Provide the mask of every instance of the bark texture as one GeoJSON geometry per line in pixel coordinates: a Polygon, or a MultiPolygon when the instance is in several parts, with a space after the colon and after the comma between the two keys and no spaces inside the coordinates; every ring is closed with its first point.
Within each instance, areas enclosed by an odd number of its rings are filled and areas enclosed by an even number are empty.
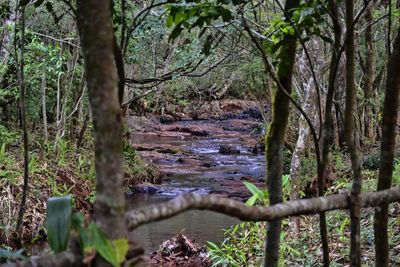
{"type": "Polygon", "coordinates": [[[373,42],[373,38],[372,23],[373,21],[372,10],[371,6],[365,10],[365,21],[367,25],[365,31],[365,45],[366,53],[365,62],[364,85],[364,136],[373,142],[375,139],[374,129],[372,121],[373,116],[373,107],[372,103],[373,97],[374,70],[375,66],[374,65],[374,55],[375,57],[373,42]]]}
{"type": "Polygon", "coordinates": [[[122,125],[118,92],[118,80],[117,71],[114,59],[114,35],[111,18],[110,0],[78,0],[77,5],[77,15],[78,25],[83,51],[89,96],[93,118],[95,145],[96,193],[96,199],[94,207],[95,218],[96,222],[106,234],[107,238],[112,239],[126,238],[126,226],[124,218],[125,201],[123,188],[122,155],[122,125]]]}
{"type": "MultiPolygon", "coordinates": [[[[318,167],[318,196],[323,196],[325,192],[325,183],[327,178],[330,161],[330,150],[334,141],[334,127],[332,110],[335,91],[338,85],[336,82],[337,75],[340,62],[340,57],[339,52],[341,44],[341,35],[342,31],[338,13],[338,6],[336,0],[330,0],[329,3],[333,25],[334,35],[334,41],[329,70],[329,74],[328,89],[325,102],[325,111],[320,140],[320,159],[318,167]]],[[[326,267],[330,266],[329,250],[328,233],[327,229],[326,216],[324,212],[319,214],[320,220],[319,224],[323,254],[323,265],[326,267]]]]}
{"type": "MultiPolygon", "coordinates": [[[[20,54],[17,73],[20,91],[19,111],[20,115],[20,122],[23,133],[24,164],[24,177],[23,188],[20,206],[15,231],[18,235],[22,235],[23,222],[29,190],[29,157],[28,153],[29,149],[28,135],[26,115],[26,105],[25,101],[26,95],[25,81],[24,70],[25,35],[25,7],[22,7],[20,17],[21,36],[20,43],[20,54]]],[[[18,58],[17,51],[15,57],[18,58]]],[[[20,240],[17,242],[20,243],[20,240]]]]}
{"type": "MultiPolygon", "coordinates": [[[[278,79],[280,84],[283,88],[278,89],[274,96],[272,111],[272,120],[266,140],[267,181],[270,205],[273,205],[282,202],[282,183],[283,161],[283,156],[284,140],[288,122],[289,114],[289,99],[281,89],[283,89],[290,94],[292,90],[292,79],[296,53],[296,37],[288,34],[283,40],[279,56],[279,63],[277,73],[278,79]]],[[[278,266],[281,228],[281,219],[275,221],[271,221],[267,227],[266,255],[265,266],[272,267],[278,266]]],[[[291,14],[293,8],[298,5],[298,0],[287,0],[285,6],[285,12],[291,14]]]]}
{"type": "Polygon", "coordinates": [[[353,177],[353,182],[351,194],[351,206],[350,210],[351,226],[351,233],[350,256],[351,266],[361,266],[360,232],[360,202],[359,195],[361,191],[362,180],[361,167],[361,162],[358,142],[359,138],[358,128],[355,126],[356,122],[354,115],[356,104],[355,69],[355,58],[354,29],[353,22],[354,4],[353,0],[346,0],[346,29],[347,33],[346,46],[346,97],[345,120],[345,135],[348,149],[350,153],[351,162],[353,177]]]}
{"type": "MultiPolygon", "coordinates": [[[[298,199],[300,195],[301,183],[300,178],[301,162],[301,158],[304,154],[306,150],[310,136],[310,129],[305,118],[302,115],[299,119],[299,128],[297,141],[292,155],[290,168],[291,188],[291,192],[290,199],[293,200],[298,199]]],[[[304,112],[310,116],[308,117],[315,117],[315,109],[314,107],[316,91],[316,86],[313,78],[310,74],[307,62],[306,54],[305,51],[299,59],[298,63],[300,71],[300,75],[302,76],[303,90],[303,95],[304,93],[302,104],[304,112]]],[[[321,61],[317,61],[315,58],[319,49],[319,43],[317,40],[313,39],[306,48],[311,55],[315,67],[319,69],[321,66],[321,61]]],[[[299,234],[300,222],[300,218],[296,217],[296,218],[291,219],[291,228],[295,234],[299,234]]]]}
{"type": "MultiPolygon", "coordinates": [[[[346,194],[339,194],[321,197],[291,201],[281,203],[267,207],[257,206],[249,206],[234,200],[210,195],[184,194],[174,199],[161,204],[154,204],[138,209],[126,212],[126,218],[129,231],[133,230],[139,226],[144,224],[169,218],[188,210],[192,209],[205,210],[209,210],[235,217],[245,221],[273,221],[291,216],[296,216],[308,214],[312,214],[341,209],[350,209],[350,196],[346,194]]],[[[372,193],[360,193],[360,206],[364,208],[373,207],[379,205],[400,201],[400,187],[393,187],[393,188],[372,193]]]]}
{"type": "MultiPolygon", "coordinates": [[[[378,182],[378,191],[386,189],[391,187],[392,180],[393,164],[396,141],[396,126],[398,114],[400,87],[400,30],[399,30],[395,40],[392,53],[389,59],[387,70],[387,80],[384,104],[383,116],[381,149],[380,164],[378,182]]],[[[387,228],[388,224],[388,205],[384,205],[376,208],[374,223],[375,245],[375,252],[376,266],[383,267],[389,266],[389,255],[388,232],[387,228]]]]}

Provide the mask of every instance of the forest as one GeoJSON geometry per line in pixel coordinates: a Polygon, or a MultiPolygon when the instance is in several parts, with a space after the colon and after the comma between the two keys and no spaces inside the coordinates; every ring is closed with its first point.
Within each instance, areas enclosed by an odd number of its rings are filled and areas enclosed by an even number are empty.
{"type": "Polygon", "coordinates": [[[0,0],[0,266],[60,266],[235,266],[375,266],[379,267],[400,266],[400,149],[398,142],[400,129],[399,106],[400,82],[400,1],[342,0],[0,0]]]}

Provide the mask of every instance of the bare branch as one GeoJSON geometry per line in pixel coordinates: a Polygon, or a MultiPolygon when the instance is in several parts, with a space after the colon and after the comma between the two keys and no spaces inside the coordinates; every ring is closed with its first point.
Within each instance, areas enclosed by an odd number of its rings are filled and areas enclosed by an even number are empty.
{"type": "MultiPolygon", "coordinates": [[[[271,221],[286,217],[310,214],[315,214],[328,211],[348,209],[350,207],[348,194],[340,194],[308,199],[290,201],[267,207],[258,206],[254,207],[246,205],[241,202],[216,196],[208,195],[186,194],[164,203],[151,205],[135,210],[130,211],[126,213],[126,218],[129,232],[141,225],[169,218],[191,209],[204,210],[209,210],[238,218],[245,221],[271,221]]],[[[360,194],[360,202],[362,208],[372,207],[384,204],[400,201],[400,187],[394,187],[390,189],[372,193],[364,193],[360,194]]]]}

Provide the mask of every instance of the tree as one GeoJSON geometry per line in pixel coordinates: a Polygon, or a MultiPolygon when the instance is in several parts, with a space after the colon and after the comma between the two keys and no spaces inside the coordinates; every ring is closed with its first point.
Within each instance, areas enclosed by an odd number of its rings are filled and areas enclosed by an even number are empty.
{"type": "MultiPolygon", "coordinates": [[[[387,67],[387,78],[384,104],[382,130],[381,155],[377,190],[380,191],[391,187],[395,146],[396,144],[396,129],[398,114],[400,87],[400,28],[394,41],[392,54],[390,55],[387,67]]],[[[388,205],[384,205],[376,208],[374,222],[375,252],[375,266],[380,267],[385,267],[389,266],[389,254],[388,231],[388,205]]]]}
{"type": "Polygon", "coordinates": [[[78,27],[81,39],[83,51],[89,96],[93,117],[95,150],[96,188],[96,197],[94,214],[96,222],[104,232],[108,238],[112,240],[125,239],[127,235],[126,225],[124,220],[125,204],[125,197],[123,188],[122,149],[122,120],[118,95],[118,80],[117,71],[114,59],[114,35],[111,17],[110,0],[78,0],[77,5],[77,13],[78,27]]]}

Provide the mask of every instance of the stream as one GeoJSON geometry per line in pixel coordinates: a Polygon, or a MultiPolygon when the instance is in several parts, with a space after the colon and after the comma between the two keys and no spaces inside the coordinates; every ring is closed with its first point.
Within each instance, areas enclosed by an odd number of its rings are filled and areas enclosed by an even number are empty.
{"type": "MultiPolygon", "coordinates": [[[[156,135],[151,135],[144,133],[134,134],[131,139],[132,145],[137,148],[142,157],[152,160],[166,175],[160,185],[151,185],[151,193],[145,193],[136,191],[128,198],[129,207],[133,209],[147,205],[167,201],[182,193],[189,192],[200,194],[214,194],[226,196],[240,200],[246,199],[249,195],[248,191],[243,185],[243,180],[264,184],[265,164],[264,155],[251,153],[258,135],[251,131],[251,127],[246,128],[226,127],[227,121],[188,121],[177,123],[183,129],[201,127],[207,131],[207,135],[201,136],[185,133],[171,135],[169,131],[156,135]],[[241,154],[219,154],[220,145],[226,145],[239,150],[241,154]]],[[[190,238],[201,244],[206,244],[206,241],[219,242],[223,241],[223,231],[240,221],[235,218],[209,211],[203,211],[191,210],[169,219],[141,226],[134,231],[132,237],[143,245],[147,253],[157,250],[161,243],[181,231],[190,238]]],[[[246,121],[240,121],[241,125],[246,125],[246,121]]],[[[238,121],[227,122],[235,125],[238,121]]]]}

